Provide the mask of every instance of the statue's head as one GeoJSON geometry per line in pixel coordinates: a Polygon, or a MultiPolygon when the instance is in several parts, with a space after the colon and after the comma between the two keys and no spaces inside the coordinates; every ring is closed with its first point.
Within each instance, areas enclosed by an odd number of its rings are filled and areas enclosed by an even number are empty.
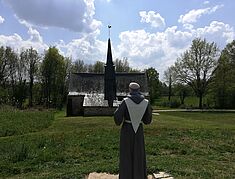
{"type": "Polygon", "coordinates": [[[138,92],[140,89],[140,85],[139,84],[135,82],[131,82],[129,85],[129,91],[132,92],[138,92]]]}

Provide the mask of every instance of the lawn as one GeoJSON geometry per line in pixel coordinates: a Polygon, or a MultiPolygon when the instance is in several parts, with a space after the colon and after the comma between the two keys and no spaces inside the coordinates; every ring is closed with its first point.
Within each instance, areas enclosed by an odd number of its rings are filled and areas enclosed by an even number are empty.
{"type": "MultiPolygon", "coordinates": [[[[10,117],[9,111],[1,111],[0,118],[0,127],[6,131],[16,131],[7,136],[8,132],[3,132],[0,138],[0,177],[13,178],[81,178],[93,171],[100,172],[118,173],[118,164],[119,126],[115,126],[112,117],[65,117],[65,112],[59,112],[55,113],[49,111],[43,112],[25,112],[15,111],[15,117],[10,117]],[[27,126],[26,130],[21,126],[27,126]],[[38,125],[31,125],[35,123],[35,120],[38,125]],[[20,124],[19,128],[16,127],[20,124]]],[[[162,171],[168,172],[176,178],[235,178],[235,113],[204,113],[174,112],[162,112],[159,116],[155,116],[151,125],[145,127],[145,138],[147,158],[148,173],[162,171]]]]}

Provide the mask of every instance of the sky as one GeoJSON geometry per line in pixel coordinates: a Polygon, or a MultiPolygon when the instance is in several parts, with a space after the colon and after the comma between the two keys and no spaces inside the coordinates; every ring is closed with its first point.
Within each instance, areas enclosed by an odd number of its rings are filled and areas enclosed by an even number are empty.
{"type": "Polygon", "coordinates": [[[51,46],[56,46],[59,50],[61,54],[67,57],[71,57],[74,61],[78,59],[82,60],[88,64],[98,61],[106,62],[107,45],[107,41],[109,37],[108,25],[112,26],[110,33],[112,47],[113,59],[119,58],[120,59],[127,58],[131,67],[142,70],[153,66],[160,74],[161,79],[165,70],[172,65],[181,54],[190,47],[193,39],[198,38],[206,39],[209,42],[215,42],[221,51],[230,42],[235,39],[235,23],[234,19],[235,15],[235,1],[231,0],[128,0],[125,1],[121,0],[0,0],[0,46],[10,46],[18,52],[24,49],[32,47],[42,54],[51,46]]]}

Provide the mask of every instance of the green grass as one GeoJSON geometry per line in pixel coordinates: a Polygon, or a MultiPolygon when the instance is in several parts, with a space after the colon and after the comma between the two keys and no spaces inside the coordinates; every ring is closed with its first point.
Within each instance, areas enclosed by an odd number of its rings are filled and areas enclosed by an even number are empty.
{"type": "MultiPolygon", "coordinates": [[[[65,117],[63,112],[55,113],[55,119],[50,121],[50,126],[45,125],[44,128],[16,134],[11,136],[0,137],[0,177],[13,178],[81,178],[93,171],[100,172],[118,173],[119,132],[120,127],[114,125],[112,117],[65,117]]],[[[151,125],[145,127],[145,137],[148,173],[162,171],[168,172],[176,178],[235,178],[235,113],[204,113],[174,112],[166,112],[159,115],[161,116],[155,116],[151,125]]],[[[11,125],[6,125],[9,129],[14,126],[15,119],[11,118],[12,122],[11,125]]],[[[23,119],[22,125],[28,125],[26,120],[23,119]]],[[[1,123],[6,120],[0,117],[1,123]]],[[[34,114],[31,113],[33,119],[34,114]]],[[[6,112],[5,116],[9,115],[6,112]]]]}
{"type": "Polygon", "coordinates": [[[6,109],[0,109],[0,117],[1,121],[0,130],[0,137],[16,135],[24,134],[32,132],[40,131],[40,130],[49,126],[54,118],[54,117],[53,113],[49,112],[33,111],[20,111],[12,108],[6,109]]]}

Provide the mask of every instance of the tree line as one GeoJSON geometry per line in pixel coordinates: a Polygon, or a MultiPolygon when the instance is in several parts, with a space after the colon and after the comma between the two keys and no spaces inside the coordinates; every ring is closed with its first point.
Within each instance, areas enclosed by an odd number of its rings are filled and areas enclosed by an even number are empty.
{"type": "MultiPolygon", "coordinates": [[[[208,42],[204,39],[197,38],[192,41],[191,47],[178,57],[175,63],[164,72],[164,81],[159,81],[159,74],[155,68],[151,67],[141,72],[146,72],[148,81],[150,96],[150,100],[153,104],[156,99],[167,95],[170,106],[173,101],[171,96],[178,96],[180,101],[179,105],[184,105],[185,98],[192,95],[198,97],[198,108],[205,107],[205,103],[202,98],[207,97],[207,102],[206,107],[210,106],[220,108],[235,108],[235,41],[230,42],[221,52],[215,42],[208,42]]],[[[42,54],[39,54],[34,48],[24,49],[19,53],[15,51],[10,47],[2,47],[0,49],[0,105],[6,104],[21,108],[37,106],[51,107],[61,109],[66,102],[68,91],[68,82],[70,73],[92,72],[97,73],[103,73],[105,64],[101,61],[97,61],[93,64],[87,64],[82,60],[78,59],[74,61],[61,55],[56,47],[51,47],[42,54]]],[[[130,68],[127,58],[113,60],[117,72],[138,72],[141,70],[130,68]]]]}
{"type": "Polygon", "coordinates": [[[165,71],[164,75],[168,88],[168,99],[170,100],[173,93],[173,89],[178,92],[180,98],[181,104],[184,104],[184,100],[189,92],[190,91],[194,93],[198,98],[198,108],[208,107],[212,106],[218,108],[234,108],[235,106],[235,41],[229,42],[221,52],[215,42],[208,42],[204,39],[197,38],[192,41],[190,48],[183,53],[179,58],[177,58],[176,62],[165,71]],[[203,102],[203,97],[207,97],[207,103],[203,102]]]}
{"type": "MultiPolygon", "coordinates": [[[[56,47],[51,47],[42,54],[39,54],[34,48],[25,49],[18,53],[10,47],[2,47],[0,49],[0,105],[11,105],[21,109],[26,107],[41,106],[49,108],[57,108],[61,109],[66,102],[68,92],[69,74],[74,73],[90,72],[97,73],[104,73],[104,69],[105,63],[101,61],[97,61],[93,64],[85,64],[83,60],[78,59],[74,61],[61,55],[56,47]]],[[[117,59],[114,62],[117,72],[126,72],[139,71],[130,67],[127,58],[117,59]]]]}

